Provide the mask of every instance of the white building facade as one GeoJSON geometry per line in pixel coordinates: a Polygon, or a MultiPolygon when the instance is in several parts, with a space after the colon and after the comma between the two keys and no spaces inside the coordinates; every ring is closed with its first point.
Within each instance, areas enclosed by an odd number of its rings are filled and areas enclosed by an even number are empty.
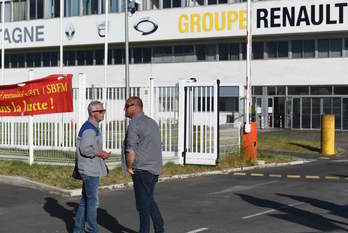
{"type": "MultiPolygon", "coordinates": [[[[338,130],[348,130],[348,0],[301,0],[285,1],[255,1],[252,5],[252,15],[253,53],[251,82],[253,87],[253,101],[252,114],[259,127],[269,128],[319,129],[321,114],[335,114],[335,125],[338,130]]],[[[245,79],[246,75],[246,43],[247,7],[245,2],[226,0],[144,0],[138,1],[138,11],[129,15],[129,39],[130,87],[148,86],[149,79],[154,78],[157,86],[175,86],[179,80],[193,78],[199,81],[220,80],[220,101],[219,108],[223,122],[242,121],[245,79]]],[[[123,0],[109,0],[109,9],[107,34],[108,52],[106,75],[104,65],[105,11],[105,0],[65,0],[63,23],[61,32],[59,13],[60,0],[13,0],[5,2],[5,29],[1,36],[4,42],[4,69],[3,84],[15,83],[27,80],[28,69],[35,69],[35,77],[42,77],[49,74],[62,72],[74,74],[73,86],[77,87],[79,73],[85,73],[87,77],[87,88],[104,88],[104,74],[107,81],[107,87],[125,87],[125,21],[123,0]],[[63,32],[63,68],[60,68],[60,36],[63,32]]]]}

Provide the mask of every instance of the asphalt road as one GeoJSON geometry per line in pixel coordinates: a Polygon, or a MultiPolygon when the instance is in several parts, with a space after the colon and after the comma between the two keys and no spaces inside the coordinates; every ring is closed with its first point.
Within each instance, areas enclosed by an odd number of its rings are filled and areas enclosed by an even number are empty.
{"type": "MultiPolygon", "coordinates": [[[[159,183],[156,190],[156,197],[165,220],[167,233],[274,233],[348,232],[348,178],[348,161],[345,154],[335,159],[319,159],[314,162],[295,166],[248,171],[244,175],[236,174],[207,176],[159,183]],[[320,178],[310,178],[316,176],[320,178]]],[[[0,184],[0,233],[37,233],[72,232],[73,221],[79,198],[67,198],[53,195],[45,192],[0,184]]],[[[100,193],[99,224],[102,233],[110,232],[115,233],[124,232],[131,233],[136,232],[138,225],[138,219],[135,207],[133,190],[100,193]]],[[[345,140],[341,141],[345,147],[345,140]]]]}

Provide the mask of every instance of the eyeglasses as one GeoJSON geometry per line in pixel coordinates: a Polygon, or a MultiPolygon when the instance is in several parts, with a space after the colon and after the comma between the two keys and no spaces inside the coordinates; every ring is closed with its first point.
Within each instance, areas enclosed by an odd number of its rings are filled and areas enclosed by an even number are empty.
{"type": "Polygon", "coordinates": [[[126,109],[130,107],[136,105],[134,104],[126,104],[124,108],[126,109]]]}
{"type": "Polygon", "coordinates": [[[101,113],[99,114],[104,113],[107,111],[104,109],[100,110],[95,110],[91,111],[94,113],[95,112],[101,113]]]}

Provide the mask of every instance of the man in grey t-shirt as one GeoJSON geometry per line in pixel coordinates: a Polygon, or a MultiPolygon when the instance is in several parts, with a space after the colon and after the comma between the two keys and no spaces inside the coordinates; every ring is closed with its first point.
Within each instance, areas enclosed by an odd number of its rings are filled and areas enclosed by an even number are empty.
{"type": "Polygon", "coordinates": [[[160,173],[162,168],[162,155],[160,130],[156,122],[152,119],[143,114],[143,105],[142,101],[139,97],[133,96],[127,100],[124,108],[126,117],[131,118],[127,129],[125,141],[125,147],[127,170],[132,176],[136,202],[136,207],[139,214],[140,224],[139,233],[149,233],[150,229],[150,215],[153,222],[155,233],[164,233],[164,223],[159,209],[154,199],[154,190],[160,173]]]}

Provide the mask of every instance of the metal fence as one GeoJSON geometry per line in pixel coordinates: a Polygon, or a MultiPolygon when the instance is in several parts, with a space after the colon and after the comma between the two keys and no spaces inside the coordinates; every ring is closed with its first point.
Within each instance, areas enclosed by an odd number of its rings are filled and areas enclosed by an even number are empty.
{"type": "MultiPolygon", "coordinates": [[[[73,88],[73,100],[74,112],[32,116],[32,122],[33,128],[32,135],[29,135],[29,126],[30,116],[14,117],[2,117],[0,124],[0,159],[29,160],[29,145],[30,137],[32,137],[33,143],[34,156],[33,163],[40,163],[72,165],[75,157],[75,146],[78,132],[80,125],[88,118],[87,105],[91,100],[98,100],[103,101],[106,109],[105,120],[100,124],[103,137],[105,150],[111,151],[111,158],[107,163],[117,165],[120,161],[120,154],[125,134],[127,121],[124,115],[125,91],[125,87],[109,87],[104,90],[101,88],[85,88],[84,85],[79,85],[81,91],[77,88],[73,88]],[[107,95],[105,99],[103,95],[107,95]]],[[[148,87],[131,87],[131,95],[136,95],[142,98],[144,105],[144,113],[156,120],[161,131],[163,156],[164,160],[170,160],[177,161],[180,153],[178,153],[178,140],[179,136],[178,128],[179,94],[177,86],[171,86],[155,87],[152,81],[148,87]]],[[[228,124],[221,128],[221,145],[220,149],[221,153],[227,153],[239,146],[240,142],[239,125],[233,124],[228,124]]]]}

